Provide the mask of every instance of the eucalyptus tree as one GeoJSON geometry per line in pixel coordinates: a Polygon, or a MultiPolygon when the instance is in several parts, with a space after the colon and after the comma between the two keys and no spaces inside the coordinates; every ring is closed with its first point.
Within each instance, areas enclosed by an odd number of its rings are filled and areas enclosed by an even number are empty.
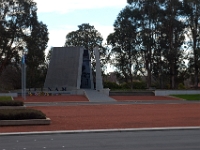
{"type": "Polygon", "coordinates": [[[151,87],[151,82],[153,71],[154,65],[156,65],[154,58],[155,53],[156,55],[157,49],[157,37],[159,33],[157,28],[160,22],[160,16],[159,18],[160,12],[160,1],[144,0],[129,0],[126,2],[128,2],[132,11],[132,13],[130,19],[131,20],[134,18],[135,14],[135,10],[138,10],[140,17],[138,18],[137,16],[137,22],[139,22],[139,24],[137,27],[138,34],[138,38],[140,42],[137,43],[137,47],[139,47],[139,51],[144,64],[143,67],[143,71],[145,68],[145,70],[147,77],[147,88],[151,87]]]}
{"type": "Polygon", "coordinates": [[[142,26],[141,30],[142,46],[143,47],[141,51],[142,55],[143,53],[143,58],[145,63],[145,67],[147,74],[147,88],[151,87],[151,83],[153,72],[153,66],[155,69],[154,65],[156,65],[155,60],[155,56],[158,49],[157,45],[157,38],[159,34],[158,27],[159,24],[161,24],[160,15],[160,3],[157,1],[148,0],[143,2],[142,1],[142,5],[140,5],[141,9],[141,13],[143,14],[143,17],[141,22],[142,26]]]}
{"type": "Polygon", "coordinates": [[[0,76],[0,90],[5,90],[16,89],[20,89],[21,87],[21,69],[19,65],[15,64],[10,64],[12,65],[8,65],[2,72],[0,76]]]}
{"type": "Polygon", "coordinates": [[[112,59],[112,64],[117,68],[117,72],[121,75],[126,83],[132,82],[131,83],[131,89],[133,86],[133,77],[136,75],[141,71],[143,73],[140,65],[142,64],[140,62],[141,56],[139,52],[139,46],[140,41],[138,27],[140,26],[140,22],[138,18],[142,17],[138,9],[136,9],[132,11],[130,7],[128,6],[120,12],[114,24],[114,33],[112,33],[108,36],[107,41],[108,45],[112,46],[111,47],[111,53],[114,57],[113,61],[112,59]],[[132,15],[135,14],[134,16],[132,15]]]}
{"type": "Polygon", "coordinates": [[[31,22],[31,18],[33,14],[37,11],[36,3],[31,0],[0,0],[0,30],[1,28],[0,37],[0,74],[3,70],[3,69],[12,62],[19,62],[20,60],[20,54],[24,48],[25,50],[26,44],[25,40],[29,33],[28,32],[31,22]]]}
{"type": "MultiPolygon", "coordinates": [[[[44,61],[44,51],[46,48],[48,40],[48,33],[47,26],[41,22],[38,21],[37,14],[37,7],[36,3],[32,0],[0,0],[0,28],[1,30],[0,35],[0,73],[10,64],[14,63],[19,64],[23,52],[26,51],[28,52],[27,57],[27,63],[28,69],[34,72],[36,68],[40,68],[44,61]]],[[[27,77],[33,79],[31,73],[28,71],[27,77]]]]}
{"type": "Polygon", "coordinates": [[[153,60],[153,53],[155,50],[155,42],[156,24],[157,20],[156,18],[158,7],[156,2],[149,1],[136,1],[128,1],[130,5],[129,5],[123,10],[119,14],[114,24],[115,32],[109,35],[108,40],[107,38],[108,44],[112,45],[112,52],[114,53],[115,59],[114,58],[115,65],[118,69],[118,71],[122,73],[127,82],[130,81],[132,82],[133,78],[133,72],[135,76],[139,74],[143,74],[143,75],[147,74],[147,87],[149,88],[151,85],[151,79],[153,60]],[[144,68],[147,70],[144,72],[144,68]]]}
{"type": "Polygon", "coordinates": [[[168,0],[166,1],[165,2],[165,7],[164,9],[165,15],[162,22],[163,26],[162,31],[166,36],[165,46],[164,47],[166,48],[163,54],[165,63],[168,64],[167,72],[169,76],[170,82],[170,86],[173,90],[174,89],[176,84],[175,81],[177,80],[179,65],[180,65],[182,56],[184,51],[183,50],[182,46],[184,42],[185,38],[184,32],[185,26],[183,22],[180,17],[182,8],[182,2],[178,0],[168,0]]]}
{"type": "Polygon", "coordinates": [[[102,45],[103,39],[100,33],[92,26],[89,24],[85,23],[78,26],[79,29],[75,31],[73,31],[67,34],[66,39],[65,46],[83,46],[87,49],[91,51],[93,50],[94,46],[98,46],[101,47],[102,45]]]}
{"type": "MultiPolygon", "coordinates": [[[[183,46],[185,41],[185,23],[183,18],[185,13],[183,0],[127,0],[129,5],[118,15],[117,19],[114,24],[115,32],[111,34],[108,38],[108,43],[112,45],[113,51],[119,55],[113,55],[118,59],[114,59],[119,68],[117,69],[124,73],[125,67],[121,71],[119,66],[125,66],[130,63],[134,64],[140,62],[139,68],[146,71],[143,75],[147,75],[147,87],[151,87],[151,81],[152,77],[160,81],[160,87],[163,88],[164,86],[164,77],[165,81],[169,82],[171,88],[175,88],[180,78],[181,74],[183,74],[186,69],[184,62],[186,58],[184,57],[185,53],[183,46]],[[125,47],[137,53],[133,53],[138,57],[133,62],[127,61],[130,57],[128,53],[126,55],[125,52],[126,52],[124,47],[126,39],[129,39],[129,44],[133,47],[125,47]],[[122,25],[124,24],[128,26],[122,25]]],[[[128,76],[127,72],[125,76],[128,76]]]]}
{"type": "Polygon", "coordinates": [[[189,39],[187,42],[190,48],[191,50],[192,48],[192,55],[191,55],[189,63],[190,67],[190,71],[191,73],[194,72],[194,78],[195,84],[194,84],[197,89],[198,85],[199,79],[200,57],[200,0],[184,0],[184,12],[187,28],[186,27],[187,31],[186,30],[189,39]]]}
{"type": "Polygon", "coordinates": [[[101,63],[102,68],[104,68],[107,61],[107,50],[108,50],[103,44],[103,38],[100,32],[97,32],[99,31],[95,29],[95,27],[87,23],[84,23],[78,26],[79,29],[75,31],[73,31],[67,34],[66,37],[65,45],[63,46],[83,46],[85,49],[89,50],[92,64],[93,71],[95,71],[95,58],[93,50],[94,47],[98,46],[99,48],[101,63]]]}
{"type": "Polygon", "coordinates": [[[27,45],[26,47],[28,50],[28,52],[26,56],[27,72],[28,76],[27,77],[27,84],[29,88],[34,87],[42,86],[44,82],[46,75],[47,67],[45,63],[45,50],[47,47],[48,39],[49,41],[48,34],[48,30],[46,25],[42,22],[38,22],[35,15],[36,18],[33,18],[32,21],[30,29],[30,36],[26,38],[27,45]]]}
{"type": "Polygon", "coordinates": [[[166,70],[167,66],[164,62],[163,52],[167,50],[166,41],[166,32],[162,30],[166,27],[162,23],[164,15],[164,11],[160,9],[157,11],[158,15],[157,14],[158,19],[156,23],[155,24],[154,41],[154,43],[153,48],[154,46],[153,60],[152,75],[156,82],[160,82],[159,83],[160,88],[164,88],[164,79],[165,77],[165,82],[167,81],[166,78],[166,70]]]}

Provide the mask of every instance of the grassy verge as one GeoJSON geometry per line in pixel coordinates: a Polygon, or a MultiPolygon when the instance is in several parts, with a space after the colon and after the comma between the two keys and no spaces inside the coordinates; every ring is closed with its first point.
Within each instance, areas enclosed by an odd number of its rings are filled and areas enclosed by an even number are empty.
{"type": "Polygon", "coordinates": [[[25,104],[21,101],[13,101],[11,97],[9,96],[0,96],[0,106],[22,106],[25,104]]]}
{"type": "Polygon", "coordinates": [[[172,96],[180,98],[187,100],[194,100],[199,101],[200,99],[200,94],[186,94],[184,95],[172,95],[172,96]]]}
{"type": "Polygon", "coordinates": [[[19,120],[34,119],[46,119],[46,115],[40,111],[39,110],[27,109],[13,110],[3,109],[1,110],[0,111],[0,120],[19,120]]]}
{"type": "Polygon", "coordinates": [[[11,101],[13,99],[9,96],[0,96],[0,101],[3,101],[1,100],[6,101],[11,101]]]}

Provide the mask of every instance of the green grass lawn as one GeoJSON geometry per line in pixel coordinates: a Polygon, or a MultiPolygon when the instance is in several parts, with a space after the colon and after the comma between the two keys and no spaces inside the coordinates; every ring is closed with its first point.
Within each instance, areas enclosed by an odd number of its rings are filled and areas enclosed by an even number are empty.
{"type": "Polygon", "coordinates": [[[172,95],[172,96],[180,98],[187,100],[198,100],[196,101],[200,100],[200,94],[186,94],[184,95],[172,95]]]}
{"type": "Polygon", "coordinates": [[[0,102],[1,100],[6,101],[11,101],[13,99],[9,96],[0,96],[0,102]]]}

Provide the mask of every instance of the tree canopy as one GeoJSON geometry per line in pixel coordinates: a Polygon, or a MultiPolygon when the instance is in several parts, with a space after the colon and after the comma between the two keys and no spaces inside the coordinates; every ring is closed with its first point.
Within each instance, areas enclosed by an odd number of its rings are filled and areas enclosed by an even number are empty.
{"type": "Polygon", "coordinates": [[[92,25],[85,23],[82,24],[78,26],[78,30],[74,31],[71,32],[66,35],[66,39],[65,46],[82,46],[86,49],[89,50],[92,64],[93,68],[94,70],[95,68],[95,58],[93,50],[94,47],[98,46],[99,48],[101,63],[103,66],[106,62],[106,47],[103,46],[103,39],[100,32],[97,31],[92,25]]]}
{"type": "MultiPolygon", "coordinates": [[[[27,68],[33,71],[36,71],[44,61],[45,56],[44,52],[47,46],[48,38],[48,30],[46,25],[38,21],[37,14],[37,7],[36,3],[32,0],[0,0],[0,57],[0,75],[4,69],[9,65],[15,63],[20,64],[21,57],[23,52],[26,51],[27,53],[27,68]]],[[[29,78],[29,73],[28,76],[29,78]]]]}
{"type": "Polygon", "coordinates": [[[190,66],[195,70],[196,86],[198,82],[199,66],[199,57],[200,51],[199,46],[200,8],[199,10],[200,1],[188,0],[166,0],[168,1],[160,0],[151,1],[153,0],[127,0],[128,5],[119,13],[114,24],[114,32],[109,35],[106,42],[111,46],[111,51],[114,58],[113,63],[119,73],[123,77],[125,82],[132,82],[133,78],[141,74],[147,77],[147,88],[152,87],[152,79],[159,81],[160,87],[164,89],[164,81],[165,85],[169,84],[171,88],[176,88],[179,83],[183,83],[186,78],[186,74],[188,68],[184,62],[188,60],[187,58],[188,52],[186,52],[186,47],[194,52],[190,54],[190,66]]]}

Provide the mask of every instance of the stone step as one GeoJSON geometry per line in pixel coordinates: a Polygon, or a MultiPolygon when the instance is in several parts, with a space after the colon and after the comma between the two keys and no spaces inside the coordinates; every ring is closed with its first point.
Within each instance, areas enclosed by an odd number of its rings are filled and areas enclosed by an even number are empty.
{"type": "Polygon", "coordinates": [[[115,100],[106,95],[99,92],[95,90],[91,90],[87,89],[89,90],[84,90],[85,92],[86,97],[87,97],[90,102],[114,102],[115,100]]]}

